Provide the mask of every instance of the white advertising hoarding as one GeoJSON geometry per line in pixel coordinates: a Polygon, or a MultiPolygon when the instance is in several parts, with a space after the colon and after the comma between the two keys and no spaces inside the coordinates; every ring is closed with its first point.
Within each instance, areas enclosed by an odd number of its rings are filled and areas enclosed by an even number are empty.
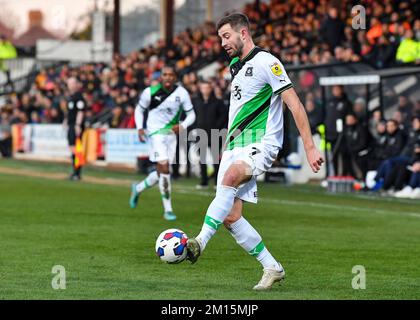
{"type": "Polygon", "coordinates": [[[42,157],[63,158],[68,159],[70,156],[70,152],[67,139],[67,131],[62,125],[44,124],[32,124],[30,125],[26,125],[24,130],[25,152],[42,157]]]}
{"type": "Polygon", "coordinates": [[[105,158],[108,163],[136,165],[137,157],[148,157],[149,151],[149,147],[148,143],[141,143],[138,137],[137,130],[133,129],[108,129],[106,135],[106,139],[105,158]]]}

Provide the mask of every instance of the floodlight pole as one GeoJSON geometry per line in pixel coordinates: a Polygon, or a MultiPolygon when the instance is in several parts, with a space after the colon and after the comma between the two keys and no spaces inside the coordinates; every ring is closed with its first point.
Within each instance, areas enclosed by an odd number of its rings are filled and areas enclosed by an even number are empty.
{"type": "Polygon", "coordinates": [[[113,53],[117,55],[120,51],[120,0],[114,0],[113,24],[113,53]]]}
{"type": "Polygon", "coordinates": [[[161,8],[160,27],[160,31],[161,37],[164,41],[167,48],[171,46],[172,45],[173,35],[174,10],[174,0],[161,0],[161,8]]]}
{"type": "Polygon", "coordinates": [[[206,17],[207,21],[213,21],[213,0],[207,0],[207,6],[206,17]]]}

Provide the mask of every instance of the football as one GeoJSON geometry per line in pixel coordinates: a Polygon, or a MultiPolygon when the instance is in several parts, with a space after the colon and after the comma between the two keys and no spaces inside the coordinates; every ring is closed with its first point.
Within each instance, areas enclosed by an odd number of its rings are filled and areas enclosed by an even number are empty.
{"type": "Polygon", "coordinates": [[[162,232],[157,238],[155,248],[157,256],[163,261],[171,264],[178,263],[182,262],[186,258],[187,254],[186,246],[188,238],[186,234],[182,230],[176,229],[169,229],[162,232]]]}

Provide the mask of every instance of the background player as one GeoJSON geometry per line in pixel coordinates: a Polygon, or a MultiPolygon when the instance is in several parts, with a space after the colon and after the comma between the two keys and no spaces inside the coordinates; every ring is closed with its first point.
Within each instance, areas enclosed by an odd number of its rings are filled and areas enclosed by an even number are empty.
{"type": "Polygon", "coordinates": [[[68,135],[68,141],[71,153],[72,165],[73,172],[70,176],[70,180],[76,181],[81,179],[81,166],[76,166],[75,148],[76,140],[77,138],[81,138],[84,130],[84,124],[85,112],[86,104],[82,95],[80,91],[81,85],[78,79],[74,77],[72,77],[67,80],[67,85],[70,97],[68,97],[67,108],[68,112],[63,124],[68,130],[67,137],[68,135]]]}
{"type": "Polygon", "coordinates": [[[147,134],[150,144],[150,151],[149,160],[156,163],[156,171],[151,172],[142,182],[133,184],[129,203],[132,208],[136,207],[139,196],[144,190],[150,188],[159,182],[159,187],[162,198],[164,209],[164,218],[168,220],[175,220],[176,216],[173,212],[171,201],[171,179],[169,166],[175,159],[177,143],[176,135],[182,130],[186,130],[195,120],[195,114],[188,91],[180,85],[176,84],[177,79],[174,67],[170,66],[162,67],[161,82],[155,86],[148,87],[142,93],[138,104],[135,111],[135,119],[140,141],[144,142],[147,134]],[[186,119],[180,124],[179,119],[182,109],[186,112],[186,119]],[[144,113],[148,109],[148,116],[146,128],[143,127],[144,113]]]}
{"type": "Polygon", "coordinates": [[[283,120],[282,104],[283,100],[291,111],[302,138],[308,162],[314,172],[318,172],[323,160],[313,141],[309,124],[304,107],[300,101],[282,65],[278,59],[255,45],[250,34],[248,18],[242,14],[235,13],[221,19],[217,26],[218,34],[222,41],[222,46],[232,59],[230,66],[232,78],[229,117],[228,136],[225,150],[220,165],[216,196],[208,208],[202,230],[196,238],[190,238],[187,244],[188,258],[193,264],[201,254],[210,238],[214,235],[221,224],[225,225],[240,246],[257,259],[263,266],[264,272],[260,281],[253,289],[264,290],[271,288],[272,284],[284,278],[285,274],[283,267],[271,254],[265,246],[260,235],[242,215],[243,201],[257,203],[256,177],[269,169],[282,146],[283,140],[283,120]]]}

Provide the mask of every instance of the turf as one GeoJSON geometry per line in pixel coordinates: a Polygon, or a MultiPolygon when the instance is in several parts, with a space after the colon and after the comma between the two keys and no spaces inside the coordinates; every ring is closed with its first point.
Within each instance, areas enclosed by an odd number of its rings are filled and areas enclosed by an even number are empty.
{"type": "Polygon", "coordinates": [[[161,262],[154,253],[155,239],[160,232],[168,228],[180,228],[191,236],[197,234],[201,227],[205,212],[213,196],[213,191],[195,191],[196,179],[180,179],[173,182],[173,208],[179,219],[173,222],[163,221],[161,202],[157,189],[149,190],[141,195],[138,208],[133,210],[128,207],[130,184],[125,181],[141,179],[139,175],[91,168],[86,170],[86,176],[97,177],[97,182],[72,182],[48,176],[55,173],[68,173],[65,165],[0,160],[0,168],[37,171],[45,173],[45,177],[37,177],[0,173],[0,299],[256,299],[420,299],[420,201],[356,195],[331,195],[316,185],[288,186],[277,184],[259,184],[259,205],[245,205],[245,215],[261,234],[267,247],[284,265],[287,279],[269,292],[259,293],[250,289],[260,279],[262,270],[258,262],[239,247],[227,231],[221,228],[209,245],[197,264],[191,266],[187,261],[177,265],[168,265],[161,262]],[[366,290],[354,290],[351,285],[354,275],[351,268],[356,265],[363,265],[366,271],[366,290]],[[56,265],[64,266],[66,273],[66,290],[54,290],[51,285],[54,275],[51,268],[56,265]],[[102,185],[99,179],[115,180],[115,185],[102,185]]]}

